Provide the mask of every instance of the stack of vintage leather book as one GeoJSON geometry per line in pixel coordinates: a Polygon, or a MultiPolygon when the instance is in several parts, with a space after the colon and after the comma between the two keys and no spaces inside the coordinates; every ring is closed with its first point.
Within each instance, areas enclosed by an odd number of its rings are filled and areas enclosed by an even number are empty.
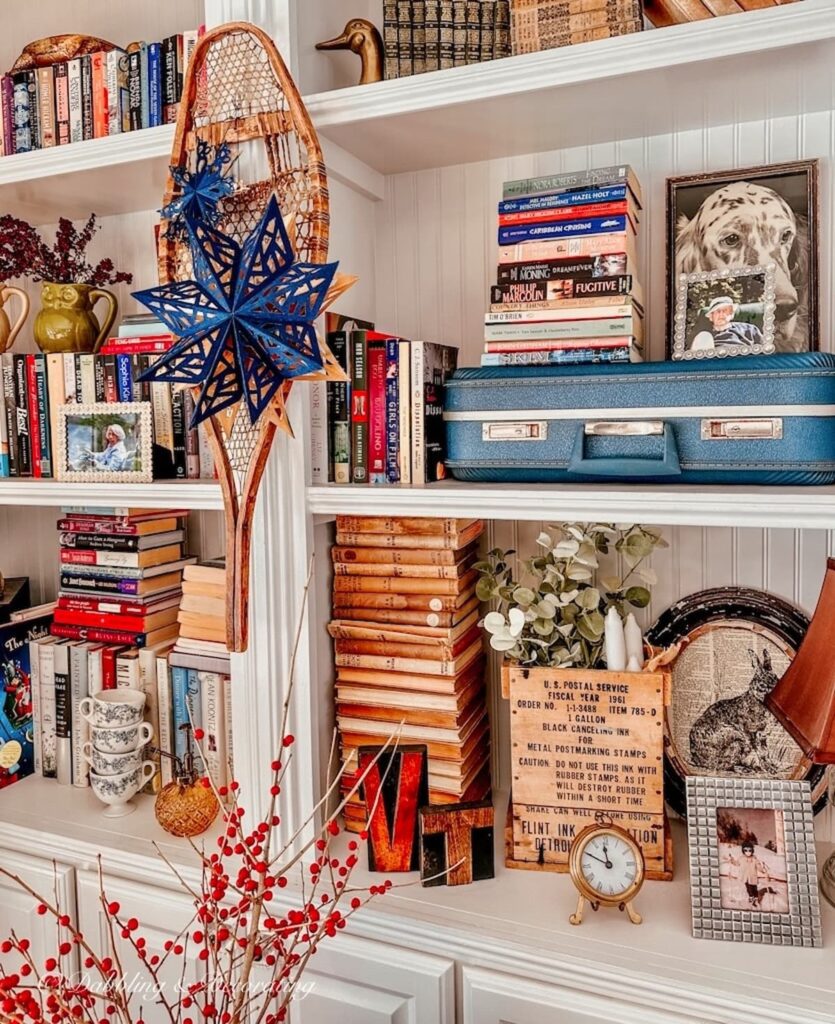
{"type": "MultiPolygon", "coordinates": [[[[478,520],[356,517],[337,517],[337,544],[332,550],[334,570],[334,617],[328,628],[335,642],[337,723],[343,769],[342,792],[347,796],[355,786],[359,747],[392,744],[427,747],[430,803],[441,804],[483,799],[490,793],[489,726],[484,695],[485,663],[479,619],[479,602],[475,593],[477,542],[484,525],[478,520]]],[[[345,812],[346,827],[356,832],[365,827],[365,808],[359,791],[351,796],[345,812]]]]}

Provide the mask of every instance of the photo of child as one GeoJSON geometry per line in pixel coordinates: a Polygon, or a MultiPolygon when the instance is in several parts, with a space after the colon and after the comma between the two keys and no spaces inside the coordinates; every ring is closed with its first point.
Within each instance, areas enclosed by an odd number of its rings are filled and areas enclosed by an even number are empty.
{"type": "Polygon", "coordinates": [[[717,826],[719,845],[721,907],[727,910],[745,910],[776,914],[789,914],[789,909],[783,816],[781,811],[760,808],[754,809],[718,808],[717,813],[717,826]]]}

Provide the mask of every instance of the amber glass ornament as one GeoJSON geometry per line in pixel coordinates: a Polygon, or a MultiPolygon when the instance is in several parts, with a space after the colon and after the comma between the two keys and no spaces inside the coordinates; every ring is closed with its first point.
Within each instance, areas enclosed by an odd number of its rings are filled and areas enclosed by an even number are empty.
{"type": "Polygon", "coordinates": [[[220,811],[220,803],[212,787],[198,777],[194,753],[192,728],[188,722],[179,727],[184,734],[185,753],[182,758],[157,748],[152,748],[157,753],[173,762],[174,781],[162,788],[155,801],[155,815],[158,822],[165,831],[177,837],[194,837],[204,833],[212,824],[220,811]]]}
{"type": "Polygon", "coordinates": [[[192,837],[202,834],[212,825],[220,810],[220,805],[214,791],[200,780],[192,781],[185,779],[174,781],[165,786],[156,797],[155,806],[155,815],[158,822],[165,831],[177,837],[192,837]]]}

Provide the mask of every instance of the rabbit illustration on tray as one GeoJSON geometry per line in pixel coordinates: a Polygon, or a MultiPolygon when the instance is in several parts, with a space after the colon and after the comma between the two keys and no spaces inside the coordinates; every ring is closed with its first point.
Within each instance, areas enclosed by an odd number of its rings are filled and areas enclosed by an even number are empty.
{"type": "Polygon", "coordinates": [[[694,765],[716,772],[740,774],[773,774],[777,769],[770,759],[767,747],[766,731],[773,718],[764,705],[764,699],[779,681],[773,669],[770,655],[766,649],[759,658],[753,649],[748,649],[754,673],[747,691],[737,696],[720,700],[709,706],[694,723],[690,732],[690,744],[691,760],[694,765]]]}

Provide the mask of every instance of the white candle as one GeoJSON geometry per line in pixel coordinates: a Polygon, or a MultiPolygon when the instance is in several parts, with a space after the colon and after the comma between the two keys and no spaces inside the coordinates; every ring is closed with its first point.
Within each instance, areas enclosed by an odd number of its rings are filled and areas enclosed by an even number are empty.
{"type": "Polygon", "coordinates": [[[630,613],[627,618],[624,629],[626,653],[627,663],[634,658],[638,665],[637,669],[628,669],[631,671],[639,671],[643,668],[644,662],[643,639],[641,630],[635,618],[634,614],[630,613]]]}
{"type": "Polygon", "coordinates": [[[607,614],[605,622],[605,650],[607,666],[610,671],[624,671],[626,667],[626,647],[623,623],[616,608],[611,607],[607,614]]]}
{"type": "Polygon", "coordinates": [[[642,672],[642,667],[637,659],[634,655],[628,659],[626,671],[632,673],[642,672]]]}

